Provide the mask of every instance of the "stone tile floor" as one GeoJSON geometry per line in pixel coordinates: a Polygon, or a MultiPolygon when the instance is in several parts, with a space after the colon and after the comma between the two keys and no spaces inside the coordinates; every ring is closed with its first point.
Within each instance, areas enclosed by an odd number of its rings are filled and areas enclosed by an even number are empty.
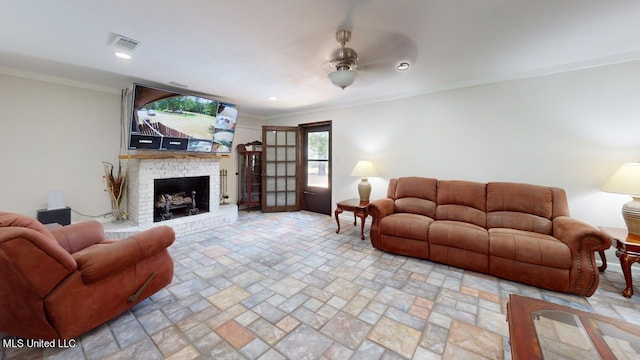
{"type": "Polygon", "coordinates": [[[264,214],[242,212],[234,224],[206,232],[179,238],[170,249],[175,263],[175,276],[172,284],[124,314],[76,339],[75,346],[66,348],[23,348],[1,345],[0,359],[366,359],[511,359],[506,309],[509,293],[515,293],[572,306],[640,324],[640,294],[628,300],[619,294],[625,283],[621,272],[610,269],[602,276],[599,290],[589,299],[544,290],[426,261],[388,254],[372,248],[368,239],[360,241],[359,226],[354,227],[350,216],[341,217],[342,232],[338,235],[333,217],[304,212],[264,214]]]}

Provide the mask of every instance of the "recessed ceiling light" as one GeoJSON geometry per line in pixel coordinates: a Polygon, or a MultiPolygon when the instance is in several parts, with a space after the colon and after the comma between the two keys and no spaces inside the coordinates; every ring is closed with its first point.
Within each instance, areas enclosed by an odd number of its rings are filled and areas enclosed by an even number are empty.
{"type": "Polygon", "coordinates": [[[123,52],[117,52],[113,53],[119,58],[124,59],[131,59],[131,55],[123,52]]]}
{"type": "Polygon", "coordinates": [[[279,99],[275,96],[271,96],[267,99],[271,101],[275,101],[279,99]]]}
{"type": "Polygon", "coordinates": [[[396,69],[400,71],[404,71],[408,69],[409,69],[410,65],[408,62],[400,62],[396,67],[396,69]]]}

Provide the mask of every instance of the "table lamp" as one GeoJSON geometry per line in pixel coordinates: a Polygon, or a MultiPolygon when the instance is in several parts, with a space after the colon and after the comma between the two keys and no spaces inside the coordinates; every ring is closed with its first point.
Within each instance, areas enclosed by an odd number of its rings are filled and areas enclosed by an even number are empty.
{"type": "Polygon", "coordinates": [[[371,190],[371,186],[368,181],[367,177],[372,176],[377,176],[377,172],[373,165],[370,161],[358,161],[351,173],[351,176],[357,176],[362,178],[361,181],[358,185],[358,190],[361,203],[362,202],[368,202],[370,196],[371,190]]]}
{"type": "Polygon", "coordinates": [[[632,197],[632,201],[625,203],[622,208],[622,214],[628,229],[629,234],[640,238],[640,163],[626,163],[607,181],[601,189],[606,192],[616,193],[629,195],[632,197]]]}

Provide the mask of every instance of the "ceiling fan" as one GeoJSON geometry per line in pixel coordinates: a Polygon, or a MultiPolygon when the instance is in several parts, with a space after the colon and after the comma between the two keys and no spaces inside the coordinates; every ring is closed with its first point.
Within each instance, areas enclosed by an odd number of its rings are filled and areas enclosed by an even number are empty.
{"type": "Polygon", "coordinates": [[[414,42],[406,36],[398,33],[369,31],[365,32],[365,38],[361,40],[360,45],[366,44],[363,59],[360,60],[359,55],[354,49],[347,46],[352,34],[351,30],[342,27],[336,32],[335,37],[340,46],[331,53],[329,64],[335,69],[327,75],[333,84],[343,89],[353,84],[357,75],[356,69],[368,72],[367,77],[375,77],[377,81],[393,76],[393,68],[399,71],[407,70],[411,64],[415,61],[417,50],[414,42]]]}
{"type": "Polygon", "coordinates": [[[357,74],[354,69],[355,66],[358,60],[358,55],[355,50],[345,46],[351,40],[351,30],[339,29],[336,33],[336,41],[342,45],[339,48],[333,51],[330,61],[330,64],[337,70],[327,75],[333,84],[343,89],[353,83],[357,74]]]}

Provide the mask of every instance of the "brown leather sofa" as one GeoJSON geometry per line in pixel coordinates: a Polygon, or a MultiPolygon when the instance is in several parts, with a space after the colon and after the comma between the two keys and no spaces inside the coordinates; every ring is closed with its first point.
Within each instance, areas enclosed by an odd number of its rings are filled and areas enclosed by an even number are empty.
{"type": "Polygon", "coordinates": [[[0,265],[2,280],[0,284],[0,332],[24,338],[52,340],[73,338],[115,317],[169,284],[173,276],[173,262],[167,250],[175,238],[175,232],[168,226],[155,227],[122,240],[106,240],[102,226],[98,221],[88,221],[57,228],[50,231],[38,221],[28,217],[0,211],[0,265]]]}
{"type": "Polygon", "coordinates": [[[594,253],[610,247],[611,239],[596,228],[569,217],[568,205],[565,191],[560,188],[501,182],[485,183],[414,177],[391,179],[386,198],[371,202],[366,209],[373,218],[371,229],[371,242],[373,247],[389,252],[438,262],[552,290],[591,297],[598,285],[599,275],[594,253]]]}

